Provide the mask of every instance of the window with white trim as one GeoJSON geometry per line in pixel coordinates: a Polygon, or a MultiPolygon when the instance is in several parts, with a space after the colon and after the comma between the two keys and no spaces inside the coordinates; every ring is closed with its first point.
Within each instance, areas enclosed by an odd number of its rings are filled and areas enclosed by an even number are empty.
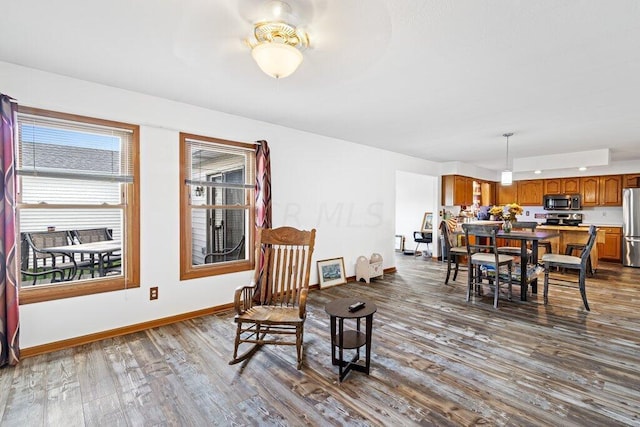
{"type": "Polygon", "coordinates": [[[17,205],[17,233],[20,276],[20,303],[27,303],[117,290],[139,286],[139,255],[138,150],[139,126],[25,107],[20,107],[18,113],[16,147],[17,205]]]}
{"type": "Polygon", "coordinates": [[[181,133],[180,137],[181,236],[181,279],[187,279],[253,269],[254,201],[255,173],[255,145],[181,133]]]}

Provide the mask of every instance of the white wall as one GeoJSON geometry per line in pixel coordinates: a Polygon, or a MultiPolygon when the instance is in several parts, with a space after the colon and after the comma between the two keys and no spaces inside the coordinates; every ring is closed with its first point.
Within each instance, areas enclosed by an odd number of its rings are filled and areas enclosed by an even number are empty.
{"type": "MultiPolygon", "coordinates": [[[[249,282],[250,272],[183,281],[179,280],[179,193],[178,131],[240,141],[268,140],[270,144],[272,158],[273,210],[274,226],[286,225],[318,229],[314,260],[344,256],[347,276],[354,275],[355,260],[359,255],[382,254],[385,268],[394,266],[395,206],[396,170],[437,176],[441,173],[439,164],[331,138],[320,136],[171,101],[69,78],[0,62],[0,92],[13,96],[22,105],[131,123],[141,125],[141,287],[127,290],[26,305],[21,306],[21,347],[25,348],[224,304],[231,302],[234,288],[249,282]],[[159,299],[151,302],[148,298],[150,286],[159,286],[159,299]]],[[[313,267],[311,283],[317,283],[317,272],[313,267]]]]}
{"type": "MultiPolygon", "coordinates": [[[[437,228],[438,210],[437,197],[436,190],[438,181],[437,177],[401,171],[396,171],[395,228],[395,234],[405,236],[405,245],[406,249],[415,249],[415,244],[413,237],[413,231],[419,231],[422,224],[423,217],[425,212],[433,212],[434,223],[437,228]]],[[[435,245],[430,246],[432,251],[436,250],[435,245]]],[[[424,243],[421,248],[425,248],[424,243]]]]}

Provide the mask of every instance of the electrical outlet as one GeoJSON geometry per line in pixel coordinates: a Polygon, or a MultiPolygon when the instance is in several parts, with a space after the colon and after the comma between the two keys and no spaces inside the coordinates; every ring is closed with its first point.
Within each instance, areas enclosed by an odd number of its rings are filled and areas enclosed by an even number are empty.
{"type": "Polygon", "coordinates": [[[529,216],[530,214],[531,213],[527,210],[526,212],[525,210],[525,216],[529,216]]]}
{"type": "Polygon", "coordinates": [[[157,300],[158,298],[158,287],[151,287],[150,290],[150,300],[157,300]]]}

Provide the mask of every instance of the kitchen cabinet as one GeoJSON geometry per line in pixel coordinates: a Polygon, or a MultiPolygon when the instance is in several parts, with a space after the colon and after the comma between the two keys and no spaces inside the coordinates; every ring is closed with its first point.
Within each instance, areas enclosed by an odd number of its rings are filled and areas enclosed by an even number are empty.
{"type": "Polygon", "coordinates": [[[471,205],[473,202],[473,179],[468,177],[460,176],[455,176],[454,191],[454,205],[471,205]]]}
{"type": "Polygon", "coordinates": [[[479,203],[484,206],[495,204],[496,184],[492,182],[481,181],[473,178],[459,175],[444,175],[442,178],[442,206],[460,206],[462,205],[469,206],[473,205],[474,199],[479,200],[479,203]]]}
{"type": "Polygon", "coordinates": [[[481,198],[481,206],[493,206],[496,202],[496,182],[483,182],[480,184],[481,192],[480,196],[481,198]]]}
{"type": "Polygon", "coordinates": [[[599,260],[603,260],[615,262],[622,262],[622,227],[597,227],[605,231],[605,238],[603,243],[599,244],[598,251],[599,260]]]}
{"type": "Polygon", "coordinates": [[[544,180],[527,180],[525,181],[518,181],[517,199],[517,203],[526,206],[542,206],[543,202],[544,184],[544,180]]]}
{"type": "Polygon", "coordinates": [[[609,175],[600,177],[600,206],[622,206],[622,176],[618,175],[609,175]]]}
{"type": "Polygon", "coordinates": [[[640,174],[628,174],[623,176],[623,188],[636,188],[640,187],[640,174]]]}
{"type": "Polygon", "coordinates": [[[566,178],[562,179],[562,194],[581,194],[580,179],[578,176],[573,178],[566,178]]]}
{"type": "Polygon", "coordinates": [[[449,206],[472,205],[473,201],[473,178],[457,175],[444,175],[442,178],[442,204],[445,206],[449,206]]]}
{"type": "Polygon", "coordinates": [[[545,179],[544,182],[544,194],[563,194],[562,181],[564,180],[561,178],[558,178],[554,179],[545,179]]]}
{"type": "Polygon", "coordinates": [[[582,207],[603,206],[622,206],[622,175],[607,175],[605,176],[593,176],[580,178],[582,202],[582,207]]]}
{"type": "Polygon", "coordinates": [[[544,179],[544,194],[580,194],[580,178],[576,177],[574,178],[566,178],[544,179]]]}
{"type": "Polygon", "coordinates": [[[582,198],[582,207],[599,206],[599,177],[593,176],[591,177],[585,177],[581,178],[581,186],[582,190],[581,194],[582,198]]]}
{"type": "Polygon", "coordinates": [[[518,203],[518,190],[519,182],[514,181],[511,185],[507,186],[500,184],[496,184],[496,205],[504,205],[512,203],[518,203]]]}

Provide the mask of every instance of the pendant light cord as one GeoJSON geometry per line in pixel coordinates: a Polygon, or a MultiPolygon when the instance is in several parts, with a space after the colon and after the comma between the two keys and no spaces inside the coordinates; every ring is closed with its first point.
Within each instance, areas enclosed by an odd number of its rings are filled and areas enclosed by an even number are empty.
{"type": "Polygon", "coordinates": [[[508,170],[509,170],[509,159],[508,161],[509,153],[509,137],[513,135],[513,133],[506,133],[502,135],[505,137],[506,137],[506,150],[505,169],[508,170]]]}
{"type": "Polygon", "coordinates": [[[509,167],[508,163],[509,149],[509,136],[507,136],[506,139],[506,152],[505,169],[507,169],[508,171],[509,167]]]}

